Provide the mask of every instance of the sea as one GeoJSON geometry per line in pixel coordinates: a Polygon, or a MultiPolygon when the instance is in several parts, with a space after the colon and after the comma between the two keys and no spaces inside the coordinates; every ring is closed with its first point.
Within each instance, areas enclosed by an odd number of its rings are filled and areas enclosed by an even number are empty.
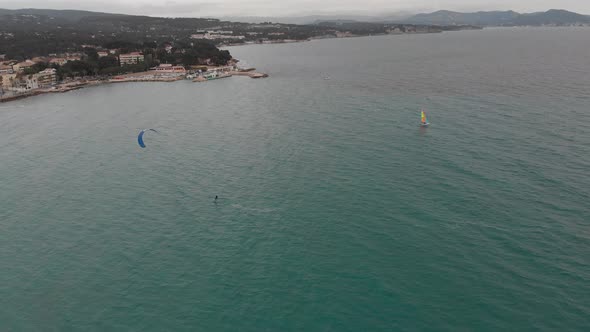
{"type": "Polygon", "coordinates": [[[589,28],[502,28],[474,31],[320,40],[294,44],[254,45],[227,48],[243,65],[271,75],[265,79],[234,77],[202,83],[125,83],[92,87],[66,93],[46,95],[0,104],[0,331],[588,331],[590,323],[590,36],[589,28]],[[421,109],[426,110],[431,126],[419,127],[421,109]],[[155,129],[144,134],[145,149],[138,146],[137,135],[142,129],[155,129]]]}

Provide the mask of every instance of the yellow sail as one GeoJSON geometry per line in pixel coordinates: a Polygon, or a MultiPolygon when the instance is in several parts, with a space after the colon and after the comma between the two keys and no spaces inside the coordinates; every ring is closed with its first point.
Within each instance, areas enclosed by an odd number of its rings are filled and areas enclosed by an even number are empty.
{"type": "Polygon", "coordinates": [[[423,124],[427,123],[426,116],[424,111],[421,111],[421,121],[423,124]]]}

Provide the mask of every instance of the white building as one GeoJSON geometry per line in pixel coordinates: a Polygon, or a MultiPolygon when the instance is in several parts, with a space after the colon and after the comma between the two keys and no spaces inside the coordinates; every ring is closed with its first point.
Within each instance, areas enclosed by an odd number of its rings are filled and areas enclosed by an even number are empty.
{"type": "Polygon", "coordinates": [[[39,87],[45,87],[55,85],[57,82],[57,72],[55,68],[48,68],[34,75],[36,77],[38,84],[39,87]]]}
{"type": "Polygon", "coordinates": [[[224,39],[226,40],[230,39],[235,40],[240,40],[245,39],[245,36],[241,35],[221,34],[222,33],[212,32],[208,32],[204,34],[195,34],[191,35],[192,40],[193,39],[200,39],[215,40],[224,39]]]}
{"type": "Polygon", "coordinates": [[[16,72],[11,74],[4,74],[0,75],[0,80],[1,78],[0,85],[1,85],[3,89],[10,89],[14,87],[16,85],[17,81],[17,76],[16,72]]]}
{"type": "Polygon", "coordinates": [[[7,74],[12,74],[14,72],[13,69],[12,65],[7,65],[3,64],[1,65],[0,66],[0,75],[7,74]]]}
{"type": "Polygon", "coordinates": [[[14,65],[13,66],[13,70],[17,72],[24,72],[24,70],[33,66],[34,66],[35,63],[34,62],[30,60],[26,60],[26,61],[18,63],[14,65]]]}
{"type": "Polygon", "coordinates": [[[63,65],[69,61],[65,58],[57,57],[55,58],[51,58],[49,62],[51,64],[63,65]]]}
{"type": "Polygon", "coordinates": [[[160,64],[159,66],[151,68],[150,69],[155,71],[159,73],[169,73],[186,74],[186,70],[185,67],[181,66],[174,66],[171,64],[160,64]]]}
{"type": "Polygon", "coordinates": [[[57,73],[56,69],[52,68],[48,68],[44,70],[35,74],[25,76],[24,81],[21,80],[21,86],[27,90],[31,90],[35,89],[48,87],[57,84],[57,73]]]}
{"type": "Polygon", "coordinates": [[[120,64],[121,66],[137,64],[143,62],[144,62],[144,55],[139,52],[132,52],[130,53],[124,54],[120,54],[119,57],[120,64]]]}
{"type": "Polygon", "coordinates": [[[38,89],[39,87],[38,81],[36,75],[28,75],[25,81],[26,89],[29,90],[34,89],[38,89]]]}

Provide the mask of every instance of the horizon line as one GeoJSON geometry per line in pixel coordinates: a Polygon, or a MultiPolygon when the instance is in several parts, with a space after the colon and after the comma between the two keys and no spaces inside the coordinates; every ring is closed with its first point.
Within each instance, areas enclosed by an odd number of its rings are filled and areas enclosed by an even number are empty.
{"type": "Polygon", "coordinates": [[[17,8],[13,9],[0,7],[0,10],[14,11],[25,10],[41,10],[64,11],[77,11],[93,13],[130,16],[137,16],[161,18],[184,18],[207,19],[217,19],[221,20],[225,18],[300,18],[316,16],[360,16],[370,18],[374,18],[385,17],[398,14],[404,14],[409,17],[421,14],[430,14],[443,11],[465,14],[469,14],[485,12],[514,12],[520,14],[524,14],[545,13],[553,10],[566,11],[581,15],[590,16],[590,14],[583,13],[567,9],[559,8],[551,8],[539,11],[522,12],[511,9],[502,10],[498,9],[494,10],[484,10],[466,11],[443,9],[428,11],[412,11],[406,10],[392,11],[385,14],[381,14],[377,13],[373,14],[363,13],[355,14],[350,12],[332,13],[323,12],[314,14],[312,13],[307,13],[284,15],[245,15],[231,14],[215,15],[193,16],[171,16],[152,14],[146,14],[114,12],[94,10],[84,9],[74,9],[70,8],[62,9],[49,8],[31,7],[17,8]]]}

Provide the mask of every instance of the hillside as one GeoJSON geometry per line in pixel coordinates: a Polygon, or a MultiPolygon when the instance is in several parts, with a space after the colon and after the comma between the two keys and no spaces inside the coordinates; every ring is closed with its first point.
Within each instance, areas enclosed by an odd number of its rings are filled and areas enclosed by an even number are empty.
{"type": "Polygon", "coordinates": [[[427,33],[456,30],[462,28],[457,26],[433,26],[377,22],[369,23],[350,20],[341,20],[326,23],[322,21],[307,25],[284,24],[267,22],[257,23],[232,22],[209,18],[171,18],[128,15],[69,10],[50,10],[32,9],[10,10],[0,9],[0,54],[4,54],[6,58],[15,59],[64,53],[81,52],[86,47],[99,49],[122,48],[132,50],[141,50],[147,48],[161,48],[167,45],[177,46],[180,51],[197,42],[212,44],[216,46],[241,43],[269,43],[317,38],[362,36],[395,33],[427,33]]]}
{"type": "Polygon", "coordinates": [[[516,21],[516,25],[534,25],[532,26],[541,25],[567,25],[586,24],[590,24],[590,16],[580,14],[563,10],[554,10],[556,9],[545,12],[519,15],[516,21]]]}
{"type": "Polygon", "coordinates": [[[44,16],[50,18],[68,21],[75,22],[87,17],[96,17],[98,16],[103,17],[126,16],[122,14],[114,14],[108,13],[96,12],[77,10],[63,10],[41,9],[35,9],[31,8],[11,10],[7,9],[0,9],[0,16],[9,15],[27,15],[44,16]]]}
{"type": "Polygon", "coordinates": [[[90,12],[86,11],[28,9],[12,10],[0,9],[0,54],[6,54],[6,57],[19,59],[56,53],[81,52],[84,45],[94,45],[98,47],[108,48],[115,44],[124,45],[128,48],[140,49],[149,45],[162,45],[166,43],[185,45],[201,40],[217,45],[229,42],[240,42],[277,39],[281,38],[304,39],[325,33],[325,29],[314,26],[303,26],[272,24],[254,24],[230,22],[207,18],[166,18],[90,12]],[[216,37],[204,36],[210,30],[216,37]]]}
{"type": "Polygon", "coordinates": [[[563,26],[585,24],[590,24],[590,16],[575,13],[564,10],[557,10],[553,9],[545,12],[523,14],[512,11],[495,11],[468,13],[464,13],[449,11],[441,11],[425,14],[417,14],[403,21],[407,23],[418,24],[449,25],[468,25],[491,26],[523,26],[528,25],[533,26],[552,25],[563,26]]]}
{"type": "Polygon", "coordinates": [[[512,11],[495,11],[487,12],[463,13],[443,10],[428,14],[418,14],[405,20],[408,22],[413,22],[423,24],[448,25],[461,24],[484,25],[482,26],[497,25],[502,25],[509,24],[517,18],[519,14],[512,11]]]}

